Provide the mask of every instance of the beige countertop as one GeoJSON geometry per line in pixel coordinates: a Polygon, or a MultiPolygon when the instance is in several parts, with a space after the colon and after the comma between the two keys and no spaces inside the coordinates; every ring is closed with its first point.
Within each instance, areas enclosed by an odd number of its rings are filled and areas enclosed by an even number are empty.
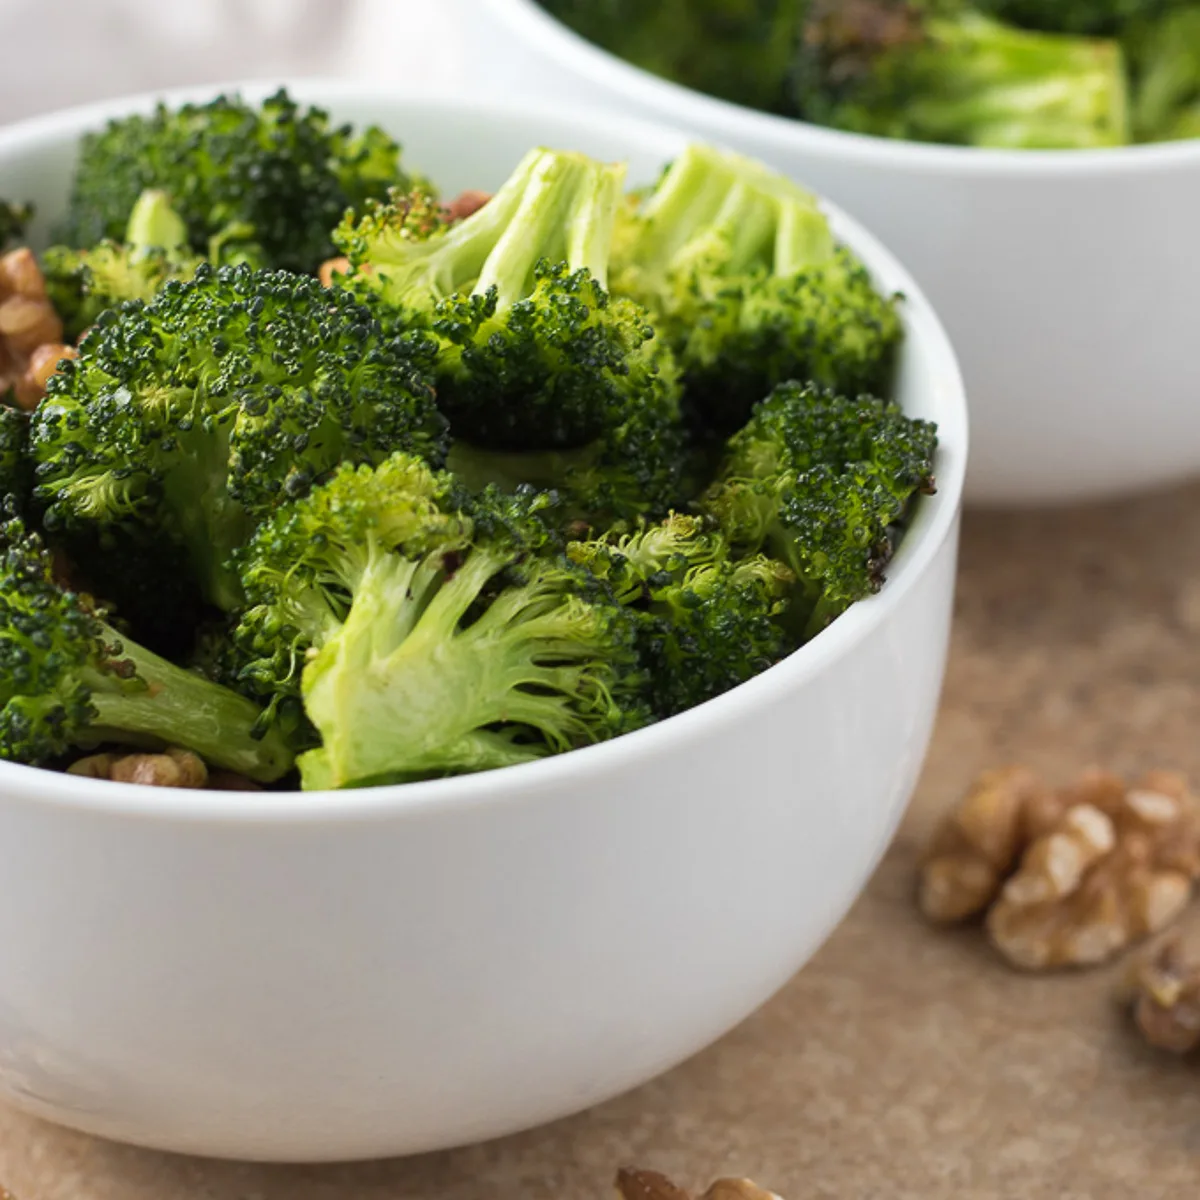
{"type": "Polygon", "coordinates": [[[667,1077],[588,1114],[499,1143],[402,1162],[330,1168],[273,1168],[183,1160],[111,1146],[0,1110],[0,1177],[24,1200],[582,1200],[607,1196],[613,1170],[624,1162],[656,1167],[695,1187],[725,1173],[747,1174],[791,1200],[1166,1200],[1200,1192],[1200,1064],[1166,1060],[1141,1047],[1112,1001],[1113,971],[1052,978],[1022,978],[998,963],[976,933],[935,934],[920,923],[911,904],[915,856],[937,815],[982,766],[1023,760],[1059,783],[1092,761],[1128,773],[1162,765],[1200,774],[1200,486],[1120,505],[1057,514],[973,515],[967,519],[954,649],[941,721],[926,771],[904,829],[863,899],[817,958],[771,1003],[722,1042],[667,1077]]]}

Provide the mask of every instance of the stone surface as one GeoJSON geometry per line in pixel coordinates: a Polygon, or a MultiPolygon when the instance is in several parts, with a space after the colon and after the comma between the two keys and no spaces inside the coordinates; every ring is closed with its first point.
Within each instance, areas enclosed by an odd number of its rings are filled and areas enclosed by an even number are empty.
{"type": "Polygon", "coordinates": [[[938,933],[921,924],[912,902],[916,856],[938,815],[983,766],[1019,759],[1061,782],[1090,762],[1128,773],[1159,766],[1200,773],[1200,486],[1115,505],[1059,513],[973,514],[967,519],[954,648],[941,719],[925,774],[897,843],[857,907],[816,959],[779,996],[724,1041],[663,1079],[588,1114],[502,1142],[408,1161],[333,1168],[273,1168],[183,1160],[107,1145],[0,1110],[0,1175],[23,1200],[579,1200],[607,1196],[614,1169],[625,1162],[658,1168],[697,1188],[720,1174],[748,1175],[790,1200],[1163,1200],[1196,1195],[1200,1177],[1200,1062],[1173,1061],[1142,1046],[1112,999],[1117,971],[1033,979],[1010,972],[988,949],[978,932],[938,933]]]}

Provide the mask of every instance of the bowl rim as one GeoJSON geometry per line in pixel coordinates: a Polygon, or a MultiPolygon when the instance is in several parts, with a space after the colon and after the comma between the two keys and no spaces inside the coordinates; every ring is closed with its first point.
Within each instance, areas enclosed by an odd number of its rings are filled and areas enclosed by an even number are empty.
{"type": "MultiPolygon", "coordinates": [[[[21,800],[98,815],[205,824],[289,824],[445,813],[519,799],[559,788],[581,772],[600,773],[664,753],[718,726],[742,719],[825,671],[887,620],[907,592],[927,570],[954,529],[961,509],[968,446],[968,417],[964,383],[949,337],[922,290],[902,264],[865,228],[823,197],[821,201],[839,238],[848,242],[888,287],[905,294],[903,310],[907,341],[921,347],[933,383],[939,428],[938,494],[923,499],[891,565],[888,582],[878,594],[854,605],[814,639],[771,668],[726,693],[681,714],[613,740],[533,762],[473,775],[352,790],[297,792],[180,791],[165,801],[157,788],[93,780],[20,764],[0,762],[0,803],[21,800]]],[[[145,110],[161,99],[170,104],[236,91],[253,100],[283,85],[300,101],[334,109],[340,103],[395,111],[394,121],[408,120],[403,110],[504,122],[537,121],[543,114],[535,104],[498,104],[471,97],[441,97],[350,81],[292,76],[281,85],[253,80],[132,94],[37,116],[0,130],[0,162],[92,128],[111,115],[145,110]]],[[[684,145],[689,135],[653,121],[580,109],[555,108],[555,120],[637,144],[684,145]]]]}
{"type": "Polygon", "coordinates": [[[482,0],[483,6],[519,36],[561,66],[569,67],[588,79],[637,101],[649,117],[686,124],[698,117],[725,138],[755,137],[792,151],[801,150],[859,164],[907,170],[920,169],[933,174],[980,176],[1018,176],[1023,178],[1102,177],[1130,172],[1155,173],[1200,165],[1200,138],[1102,148],[1030,150],[944,145],[846,132],[754,109],[673,82],[633,65],[576,33],[533,0],[482,0]]]}

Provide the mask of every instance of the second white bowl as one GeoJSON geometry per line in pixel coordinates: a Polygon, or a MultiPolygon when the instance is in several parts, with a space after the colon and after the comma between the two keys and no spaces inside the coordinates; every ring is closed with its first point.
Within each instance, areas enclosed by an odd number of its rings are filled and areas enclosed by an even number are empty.
{"type": "Polygon", "coordinates": [[[967,501],[1017,505],[1096,498],[1168,482],[1200,472],[1200,358],[1194,343],[1200,317],[1200,141],[1084,152],[990,151],[909,143],[845,134],[739,107],[656,78],[577,37],[530,0],[476,0],[468,31],[472,53],[467,76],[507,95],[533,95],[652,115],[768,161],[825,194],[872,228],[909,266],[946,322],[963,366],[971,408],[973,444],[967,501]]]}

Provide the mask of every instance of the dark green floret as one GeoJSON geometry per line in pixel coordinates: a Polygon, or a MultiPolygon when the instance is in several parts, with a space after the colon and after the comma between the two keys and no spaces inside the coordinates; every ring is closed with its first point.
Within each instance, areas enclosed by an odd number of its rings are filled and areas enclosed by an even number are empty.
{"type": "Polygon", "coordinates": [[[61,239],[75,247],[89,247],[105,239],[120,240],[138,196],[146,189],[165,190],[183,219],[193,253],[207,256],[212,238],[232,236],[258,246],[256,257],[266,266],[313,272],[332,252],[329,233],[348,208],[385,194],[389,186],[408,187],[411,181],[401,170],[399,146],[375,126],[356,134],[349,125],[333,125],[326,111],[301,107],[282,89],[255,107],[236,96],[221,96],[208,103],[171,108],[161,104],[150,114],[124,117],[83,138],[61,239]]]}
{"type": "Polygon", "coordinates": [[[427,199],[397,196],[358,219],[349,218],[334,235],[355,269],[350,286],[377,294],[401,319],[429,327],[441,343],[435,378],[439,405],[449,419],[455,445],[452,466],[472,480],[510,485],[515,480],[560,491],[572,515],[607,520],[665,509],[678,497],[682,431],[679,422],[679,393],[673,358],[641,307],[607,292],[608,259],[624,170],[574,154],[535,149],[482,209],[458,223],[439,221],[427,199]]]}
{"type": "Polygon", "coordinates": [[[1194,4],[1195,0],[978,0],[977,6],[999,19],[1026,28],[1052,32],[1104,36],[1123,35],[1133,22],[1156,19],[1194,4]]]}
{"type": "Polygon", "coordinates": [[[754,161],[694,143],[667,169],[655,189],[626,211],[619,227],[613,266],[613,289],[645,304],[676,354],[684,378],[686,402],[701,426],[723,436],[739,427],[776,382],[794,377],[849,392],[885,390],[902,332],[894,298],[879,294],[865,268],[847,248],[838,245],[813,196],[754,161]]]}
{"type": "Polygon", "coordinates": [[[895,404],[867,397],[846,398],[821,389],[792,383],[779,386],[758,406],[747,425],[730,439],[719,477],[703,498],[702,508],[716,520],[738,553],[766,552],[788,565],[798,581],[792,619],[799,618],[805,637],[812,636],[853,603],[878,592],[894,550],[895,536],[915,494],[934,491],[933,466],[937,442],[934,425],[905,415],[895,404]]]}
{"type": "Polygon", "coordinates": [[[147,748],[177,746],[193,750],[207,762],[267,783],[280,778],[291,768],[292,754],[280,738],[269,730],[260,736],[260,712],[250,701],[152,654],[112,628],[88,597],[68,590],[55,581],[50,555],[19,520],[10,520],[0,530],[0,759],[36,765],[59,759],[73,751],[105,744],[147,748]]]}
{"type": "Polygon", "coordinates": [[[22,512],[26,509],[32,482],[32,471],[27,452],[29,417],[22,411],[0,400],[0,518],[6,512],[22,512]]]}
{"type": "Polygon", "coordinates": [[[21,204],[0,198],[0,251],[10,242],[16,241],[23,237],[27,226],[33,215],[33,207],[28,204],[21,204]]]}
{"type": "MultiPolygon", "coordinates": [[[[207,601],[227,610],[238,607],[241,592],[229,556],[281,501],[303,494],[342,462],[378,462],[399,448],[442,460],[445,428],[424,372],[432,349],[424,337],[386,332],[374,313],[345,291],[324,289],[315,279],[286,273],[200,266],[192,282],[169,282],[146,304],[129,303],[103,313],[81,347],[81,356],[55,373],[34,419],[31,442],[36,466],[36,490],[48,530],[93,544],[141,543],[166,556],[181,552],[195,587],[207,601]]],[[[106,578],[96,582],[107,595],[106,578]]]]}
{"type": "Polygon", "coordinates": [[[360,786],[489,769],[526,761],[616,735],[648,720],[637,685],[633,622],[591,577],[568,562],[542,518],[548,499],[532,491],[513,496],[491,491],[468,501],[453,480],[411,456],[398,454],[377,468],[343,468],[334,478],[263,525],[241,559],[249,606],[237,634],[247,680],[265,694],[296,695],[297,684],[322,746],[299,757],[303,786],[312,789],[360,786]]]}
{"type": "Polygon", "coordinates": [[[761,554],[735,559],[728,543],[712,521],[698,516],[673,513],[661,523],[642,527],[634,533],[569,544],[568,556],[605,582],[638,619],[638,646],[651,707],[657,717],[665,718],[712,699],[767,669],[794,647],[783,620],[796,579],[786,566],[761,554]]]}

